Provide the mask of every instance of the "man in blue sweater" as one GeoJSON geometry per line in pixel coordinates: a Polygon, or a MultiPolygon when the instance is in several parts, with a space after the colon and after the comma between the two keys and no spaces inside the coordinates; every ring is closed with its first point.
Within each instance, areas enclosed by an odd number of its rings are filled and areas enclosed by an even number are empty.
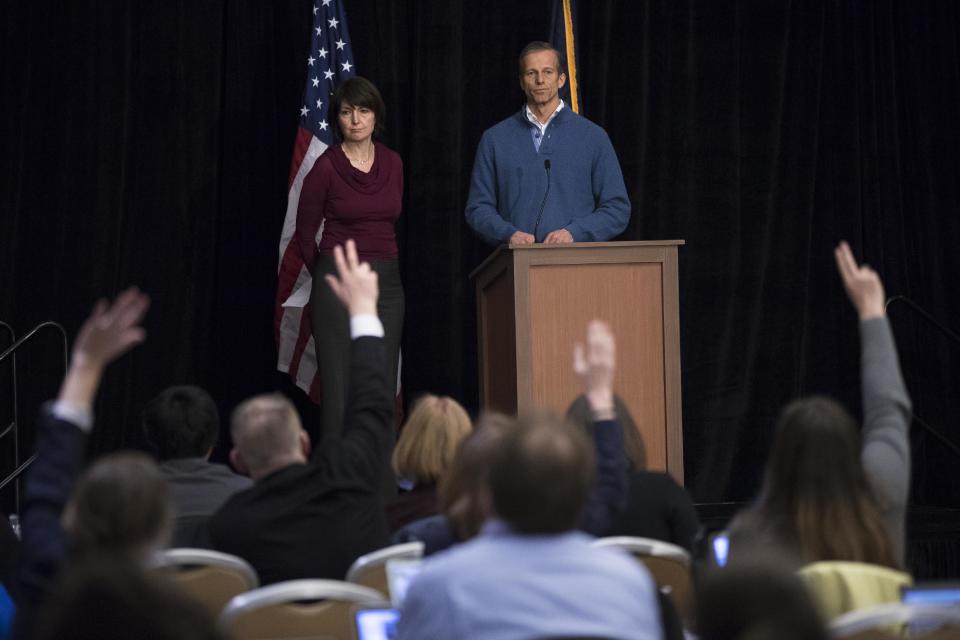
{"type": "Polygon", "coordinates": [[[487,130],[483,135],[476,156],[466,208],[466,220],[476,233],[491,244],[568,243],[578,241],[606,241],[622,232],[629,221],[630,205],[619,164],[609,138],[600,127],[572,112],[558,96],[567,76],[560,71],[560,53],[547,42],[532,42],[522,49],[519,60],[520,85],[528,100],[521,110],[487,130]]]}

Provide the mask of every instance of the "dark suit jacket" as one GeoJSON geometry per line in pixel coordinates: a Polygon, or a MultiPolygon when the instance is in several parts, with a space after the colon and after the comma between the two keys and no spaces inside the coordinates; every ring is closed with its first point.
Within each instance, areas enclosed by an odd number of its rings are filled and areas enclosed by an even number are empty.
{"type": "Polygon", "coordinates": [[[61,516],[85,461],[86,434],[72,423],[57,419],[49,411],[43,410],[38,425],[37,456],[26,479],[21,522],[22,540],[18,573],[20,594],[14,637],[28,637],[33,625],[33,617],[37,608],[51,591],[58,571],[66,555],[66,535],[61,524],[61,516]]]}
{"type": "Polygon", "coordinates": [[[210,533],[215,548],[244,558],[254,566],[264,584],[299,578],[321,578],[344,579],[350,564],[359,556],[390,544],[387,525],[379,489],[389,446],[393,415],[393,397],[387,381],[383,342],[381,338],[362,337],[352,341],[350,384],[343,431],[340,439],[327,442],[310,463],[291,465],[261,479],[251,488],[236,494],[210,519],[210,533]]]}
{"type": "Polygon", "coordinates": [[[607,533],[610,536],[639,536],[670,542],[692,551],[693,542],[701,526],[693,502],[685,490],[667,473],[647,471],[633,471],[630,475],[626,506],[607,533]]]}

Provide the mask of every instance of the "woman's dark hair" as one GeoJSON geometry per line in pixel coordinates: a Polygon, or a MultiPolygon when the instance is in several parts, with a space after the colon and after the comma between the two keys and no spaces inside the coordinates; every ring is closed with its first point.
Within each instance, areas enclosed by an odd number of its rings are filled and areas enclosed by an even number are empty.
{"type": "Polygon", "coordinates": [[[448,519],[458,540],[465,541],[475,536],[489,516],[489,506],[484,503],[483,492],[487,489],[490,467],[493,456],[506,434],[515,429],[515,419],[495,412],[489,412],[480,416],[473,431],[460,442],[448,472],[441,481],[438,493],[440,509],[448,519]]]}
{"type": "MultiPolygon", "coordinates": [[[[646,470],[647,464],[646,447],[642,436],[626,404],[619,396],[614,395],[615,417],[621,423],[623,434],[623,445],[629,462],[632,468],[637,471],[646,470]]],[[[584,429],[592,437],[593,417],[586,395],[580,394],[567,409],[566,417],[571,423],[584,429]]]]}
{"type": "Polygon", "coordinates": [[[214,618],[200,605],[158,571],[146,569],[120,556],[96,555],[75,560],[59,577],[55,588],[40,610],[32,637],[38,640],[97,640],[105,638],[121,640],[225,640],[225,636],[217,629],[214,618]]]}
{"type": "Polygon", "coordinates": [[[834,560],[862,562],[898,568],[887,531],[861,462],[860,440],[854,420],[842,406],[827,397],[816,396],[791,402],[779,417],[761,494],[753,511],[753,522],[762,522],[774,537],[796,546],[803,562],[834,560]]]}
{"type": "MultiPolygon", "coordinates": [[[[357,107],[366,107],[373,111],[375,118],[373,137],[379,137],[385,129],[386,108],[380,92],[374,84],[365,78],[359,76],[355,76],[340,83],[336,88],[331,99],[330,109],[331,119],[338,123],[339,112],[344,103],[357,107]]],[[[341,134],[339,126],[333,126],[333,131],[337,140],[341,140],[341,134]]]]}
{"type": "Polygon", "coordinates": [[[695,600],[695,627],[700,640],[727,640],[733,638],[744,640],[826,640],[830,637],[823,625],[811,596],[791,565],[774,556],[761,553],[723,568],[710,570],[700,577],[695,600]]]}

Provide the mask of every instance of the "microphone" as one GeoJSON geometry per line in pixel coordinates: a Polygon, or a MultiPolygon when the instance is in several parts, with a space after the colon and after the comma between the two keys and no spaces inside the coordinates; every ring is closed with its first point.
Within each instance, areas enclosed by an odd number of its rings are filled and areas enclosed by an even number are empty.
{"type": "Polygon", "coordinates": [[[544,159],[544,168],[546,172],[547,180],[547,185],[541,204],[534,230],[534,238],[536,243],[537,234],[544,210],[545,205],[550,188],[551,183],[550,178],[551,163],[550,159],[544,159]]]}

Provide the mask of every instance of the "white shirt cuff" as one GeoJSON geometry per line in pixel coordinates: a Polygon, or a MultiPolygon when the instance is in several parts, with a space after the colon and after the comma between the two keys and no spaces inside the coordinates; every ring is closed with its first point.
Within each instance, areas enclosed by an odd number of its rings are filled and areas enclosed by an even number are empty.
{"type": "Polygon", "coordinates": [[[51,412],[55,418],[74,424],[84,432],[89,434],[93,426],[93,413],[89,410],[77,407],[65,401],[57,401],[53,404],[51,412]]]}
{"type": "Polygon", "coordinates": [[[371,314],[360,314],[350,317],[351,339],[355,339],[359,337],[369,336],[382,338],[385,334],[383,326],[378,316],[371,314]]]}

